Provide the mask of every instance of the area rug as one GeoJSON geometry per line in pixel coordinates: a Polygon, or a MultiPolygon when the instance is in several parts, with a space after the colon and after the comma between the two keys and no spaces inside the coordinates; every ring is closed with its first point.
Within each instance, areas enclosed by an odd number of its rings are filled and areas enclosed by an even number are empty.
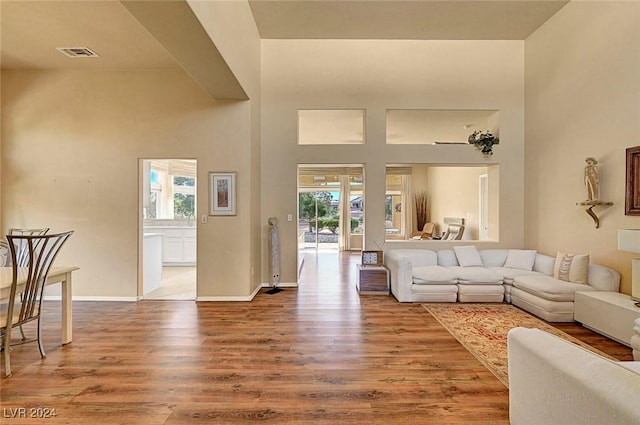
{"type": "Polygon", "coordinates": [[[615,360],[614,358],[592,347],[522,310],[509,304],[423,304],[424,308],[472,354],[508,388],[507,343],[507,334],[510,329],[517,327],[537,328],[558,336],[608,358],[615,360]]]}

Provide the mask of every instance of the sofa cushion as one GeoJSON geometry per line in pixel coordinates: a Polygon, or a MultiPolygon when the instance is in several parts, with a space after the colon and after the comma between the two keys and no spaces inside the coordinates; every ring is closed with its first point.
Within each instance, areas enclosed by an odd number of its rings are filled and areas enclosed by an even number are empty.
{"type": "Polygon", "coordinates": [[[484,266],[481,258],[475,246],[471,245],[472,246],[457,246],[453,248],[457,259],[460,266],[465,267],[480,267],[484,266]]]}
{"type": "Polygon", "coordinates": [[[558,301],[574,301],[575,291],[596,290],[587,285],[573,283],[560,280],[548,276],[537,274],[539,275],[521,275],[514,278],[513,286],[523,291],[547,300],[558,301]]]}
{"type": "Polygon", "coordinates": [[[589,254],[571,254],[558,251],[556,258],[553,275],[556,279],[581,284],[587,284],[589,260],[589,254]]]}
{"type": "Polygon", "coordinates": [[[463,302],[502,302],[504,298],[504,289],[502,285],[470,285],[458,284],[458,301],[463,302]]]}
{"type": "Polygon", "coordinates": [[[532,270],[549,276],[553,276],[553,271],[555,263],[555,257],[554,257],[539,253],[537,253],[533,268],[532,270]]]}
{"type": "Polygon", "coordinates": [[[506,260],[504,264],[504,268],[510,268],[531,271],[533,268],[537,252],[536,250],[528,250],[510,249],[506,260]]]}
{"type": "Polygon", "coordinates": [[[503,283],[507,284],[511,284],[515,277],[525,275],[537,275],[544,276],[538,272],[512,268],[500,267],[488,267],[492,270],[499,274],[503,277],[503,283]]]}
{"type": "Polygon", "coordinates": [[[412,270],[413,283],[418,285],[433,284],[447,284],[449,285],[457,283],[457,275],[451,270],[441,266],[424,266],[420,267],[413,267],[412,270]]]}
{"type": "Polygon", "coordinates": [[[508,253],[508,249],[484,249],[479,251],[483,263],[485,267],[502,267],[506,260],[508,253]]]}
{"type": "Polygon", "coordinates": [[[490,268],[480,267],[455,267],[448,267],[448,269],[454,272],[458,279],[458,283],[463,284],[489,284],[491,285],[502,284],[503,280],[503,276],[490,268]]]}
{"type": "Polygon", "coordinates": [[[531,313],[548,321],[558,321],[573,322],[574,318],[574,302],[570,301],[555,301],[544,299],[515,287],[512,287],[510,294],[511,303],[531,313]]]}
{"type": "Polygon", "coordinates": [[[458,266],[459,264],[454,251],[449,249],[444,249],[442,250],[438,250],[437,253],[438,265],[443,266],[458,266]]]}
{"type": "Polygon", "coordinates": [[[423,266],[438,265],[437,255],[435,251],[431,250],[423,249],[400,249],[396,251],[401,253],[404,257],[408,259],[414,267],[419,266],[423,266]]]}

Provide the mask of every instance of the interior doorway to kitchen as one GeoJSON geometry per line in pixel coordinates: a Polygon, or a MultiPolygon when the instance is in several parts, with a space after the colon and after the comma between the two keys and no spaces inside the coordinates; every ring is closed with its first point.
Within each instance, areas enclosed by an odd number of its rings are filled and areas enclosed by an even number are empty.
{"type": "Polygon", "coordinates": [[[143,159],[141,163],[141,178],[140,203],[142,214],[142,222],[139,235],[141,251],[138,294],[140,298],[162,300],[196,300],[197,224],[196,216],[197,206],[197,161],[189,159],[143,159]]]}

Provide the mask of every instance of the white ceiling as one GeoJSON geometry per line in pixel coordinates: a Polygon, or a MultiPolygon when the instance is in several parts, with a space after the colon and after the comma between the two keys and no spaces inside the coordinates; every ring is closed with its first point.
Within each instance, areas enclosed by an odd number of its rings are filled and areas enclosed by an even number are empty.
{"type": "MultiPolygon", "coordinates": [[[[524,39],[564,5],[568,1],[527,1],[505,0],[492,1],[436,0],[409,1],[399,0],[362,0],[354,1],[298,0],[294,1],[250,0],[250,5],[262,38],[343,39],[349,38],[362,39],[524,39]]],[[[178,68],[178,64],[164,48],[127,10],[118,0],[94,1],[27,1],[0,0],[1,33],[1,65],[3,69],[143,69],[178,68]],[[101,57],[88,59],[68,58],[56,50],[57,47],[88,47],[97,52],[101,57]]]]}

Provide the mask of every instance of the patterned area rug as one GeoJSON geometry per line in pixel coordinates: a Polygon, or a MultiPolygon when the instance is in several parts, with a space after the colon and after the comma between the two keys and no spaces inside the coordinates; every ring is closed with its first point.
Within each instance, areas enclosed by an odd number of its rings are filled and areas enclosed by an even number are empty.
{"type": "Polygon", "coordinates": [[[517,327],[537,328],[558,336],[608,358],[615,360],[614,358],[584,343],[528,313],[514,306],[507,304],[469,304],[452,303],[448,304],[423,304],[424,308],[441,324],[471,353],[508,388],[507,345],[507,334],[510,329],[517,327]]]}

